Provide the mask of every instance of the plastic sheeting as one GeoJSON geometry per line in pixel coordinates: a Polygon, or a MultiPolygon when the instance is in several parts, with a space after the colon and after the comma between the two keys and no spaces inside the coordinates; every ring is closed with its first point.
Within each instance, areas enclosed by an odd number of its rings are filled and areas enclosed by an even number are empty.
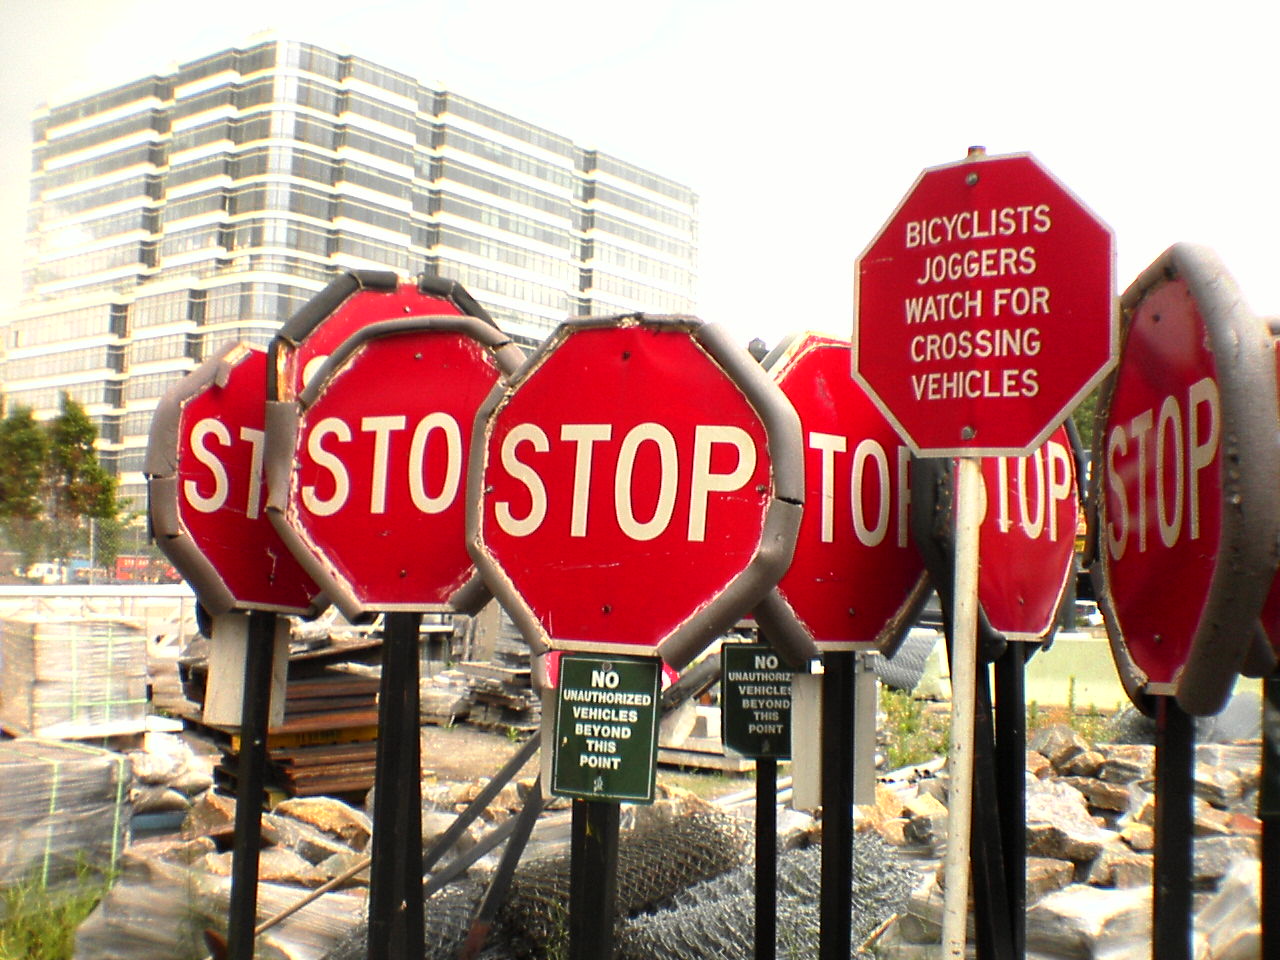
{"type": "Polygon", "coordinates": [[[0,620],[0,721],[10,733],[29,736],[80,738],[143,730],[147,706],[147,675],[146,640],[139,626],[127,621],[113,619],[20,617],[0,620]]]}
{"type": "Polygon", "coordinates": [[[79,744],[29,739],[0,742],[0,887],[35,880],[50,888],[74,880],[84,867],[106,870],[116,866],[126,840],[130,817],[129,792],[132,776],[126,756],[79,744]]]}

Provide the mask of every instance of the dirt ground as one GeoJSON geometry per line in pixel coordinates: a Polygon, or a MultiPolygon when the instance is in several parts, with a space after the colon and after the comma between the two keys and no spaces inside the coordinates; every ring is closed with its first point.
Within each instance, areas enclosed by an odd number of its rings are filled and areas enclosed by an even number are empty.
{"type": "MultiPolygon", "coordinates": [[[[513,741],[503,733],[464,723],[447,728],[429,724],[422,727],[421,750],[424,776],[443,781],[470,781],[483,777],[491,779],[521,746],[523,741],[513,741]]],[[[660,765],[657,774],[658,783],[682,787],[709,799],[754,787],[752,774],[733,774],[660,765]]],[[[520,772],[518,777],[533,777],[539,773],[539,754],[535,754],[520,772]]]]}
{"type": "MultiPolygon", "coordinates": [[[[504,734],[465,723],[459,723],[449,728],[430,724],[422,726],[421,743],[422,765],[424,776],[434,775],[438,780],[455,781],[468,781],[483,777],[492,778],[522,745],[522,741],[514,741],[504,734]]],[[[519,777],[530,777],[538,774],[538,760],[536,754],[520,772],[519,777]]]]}

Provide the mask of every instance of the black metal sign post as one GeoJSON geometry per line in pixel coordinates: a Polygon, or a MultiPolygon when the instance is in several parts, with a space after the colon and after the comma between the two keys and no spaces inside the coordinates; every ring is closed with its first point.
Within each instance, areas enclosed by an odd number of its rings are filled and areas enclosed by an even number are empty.
{"type": "Polygon", "coordinates": [[[572,806],[569,924],[569,960],[599,960],[613,957],[620,806],[619,802],[575,799],[572,806]]]}
{"type": "MultiPolygon", "coordinates": [[[[1000,780],[996,762],[998,716],[994,722],[987,670],[984,665],[976,673],[974,724],[974,761],[971,866],[975,907],[975,926],[977,953],[982,960],[1014,960],[1010,899],[1007,881],[1008,858],[1003,846],[1004,834],[1009,825],[1004,792],[1009,785],[1000,780]]],[[[1023,783],[1020,779],[1016,785],[1020,792],[1023,783]]]]}
{"type": "Polygon", "coordinates": [[[1173,697],[1159,696],[1156,710],[1154,890],[1152,960],[1190,960],[1193,952],[1191,943],[1193,856],[1194,725],[1191,716],[1182,710],[1173,697]]]}
{"type": "Polygon", "coordinates": [[[652,803],[656,777],[657,732],[660,661],[656,659],[579,654],[562,656],[557,691],[551,788],[554,795],[573,797],[571,846],[568,960],[607,960],[613,956],[620,801],[652,803]]]}
{"type": "Polygon", "coordinates": [[[379,699],[379,734],[377,745],[368,928],[368,960],[414,960],[424,955],[423,856],[421,837],[421,753],[419,709],[419,631],[421,613],[385,613],[382,669],[379,699]]]}
{"type": "Polygon", "coordinates": [[[791,679],[793,671],[783,664],[773,646],[765,642],[726,644],[722,649],[722,740],[726,748],[756,761],[755,960],[774,960],[776,955],[777,913],[777,760],[790,758],[791,711],[791,679]]]}
{"type": "Polygon", "coordinates": [[[1263,679],[1263,704],[1261,782],[1258,805],[1258,815],[1262,823],[1261,892],[1262,956],[1268,958],[1280,957],[1280,669],[1263,679]]]}
{"type": "Polygon", "coordinates": [[[849,651],[828,651],[823,654],[822,712],[822,775],[821,788],[823,832],[822,839],[819,950],[820,960],[849,960],[852,931],[853,818],[854,782],[853,732],[856,653],[849,651]]]}
{"type": "Polygon", "coordinates": [[[1028,648],[1023,642],[1009,643],[1003,655],[995,661],[995,777],[999,803],[1000,841],[1004,862],[1004,894],[1007,898],[1012,953],[1015,958],[1024,958],[1026,949],[1026,797],[1025,793],[1026,737],[1025,667],[1028,648]]]}
{"type": "Polygon", "coordinates": [[[261,845],[261,817],[265,792],[264,786],[267,758],[267,735],[269,719],[276,614],[262,611],[249,612],[239,750],[227,945],[229,960],[252,960],[254,953],[254,929],[256,924],[259,853],[261,845]]]}

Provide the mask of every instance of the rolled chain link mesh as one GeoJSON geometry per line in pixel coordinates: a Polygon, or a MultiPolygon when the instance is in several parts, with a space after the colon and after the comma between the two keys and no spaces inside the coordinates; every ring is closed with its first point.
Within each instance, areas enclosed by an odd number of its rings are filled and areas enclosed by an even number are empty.
{"type": "MultiPolygon", "coordinates": [[[[745,960],[753,955],[754,918],[753,823],[720,814],[699,813],[626,831],[619,837],[617,960],[745,960]]],[[[539,859],[520,866],[480,960],[550,960],[567,955],[570,864],[567,855],[539,859]]],[[[854,887],[851,906],[854,948],[904,904],[918,878],[876,834],[857,834],[854,851],[854,887]]],[[[821,848],[813,847],[779,854],[777,901],[778,956],[784,960],[814,957],[818,950],[821,848]]],[[[483,893],[483,885],[469,879],[444,890],[426,902],[426,960],[453,960],[466,938],[471,919],[483,893]]],[[[327,960],[363,960],[367,956],[366,931],[362,927],[328,956],[327,960]]]]}

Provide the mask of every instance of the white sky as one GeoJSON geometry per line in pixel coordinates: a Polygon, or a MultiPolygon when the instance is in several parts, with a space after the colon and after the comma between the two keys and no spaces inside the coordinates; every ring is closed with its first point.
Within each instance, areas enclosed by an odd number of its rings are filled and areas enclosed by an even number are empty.
{"type": "Polygon", "coordinates": [[[726,325],[744,341],[809,328],[848,336],[851,327],[853,263],[923,168],[962,158],[969,144],[984,144],[990,154],[1030,151],[1115,229],[1121,290],[1169,244],[1183,239],[1214,247],[1259,314],[1280,315],[1280,71],[1275,66],[1280,8],[1254,0],[1044,3],[1037,0],[925,0],[833,3],[829,0],[649,0],[645,3],[567,0],[223,0],[209,5],[132,0],[0,0],[0,318],[17,300],[27,193],[31,108],[106,88],[245,41],[263,28],[389,65],[684,182],[700,194],[700,316],[726,325]]]}

